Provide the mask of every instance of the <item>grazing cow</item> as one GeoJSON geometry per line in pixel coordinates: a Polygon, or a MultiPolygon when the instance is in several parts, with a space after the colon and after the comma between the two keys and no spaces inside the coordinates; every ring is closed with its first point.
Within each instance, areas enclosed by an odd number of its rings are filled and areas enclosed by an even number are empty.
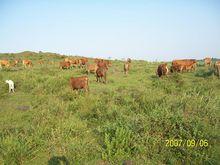
{"type": "Polygon", "coordinates": [[[69,61],[65,62],[67,61],[64,61],[60,62],[60,69],[69,69],[71,65],[69,61]]]}
{"type": "Polygon", "coordinates": [[[212,62],[212,59],[210,57],[206,57],[204,60],[205,67],[206,66],[211,66],[212,62]]]}
{"type": "Polygon", "coordinates": [[[106,78],[106,74],[108,69],[105,67],[98,67],[98,69],[96,71],[96,76],[97,82],[101,82],[102,79],[103,83],[106,83],[107,79],[106,78]],[[104,77],[104,81],[103,79],[104,77]]]}
{"type": "Polygon", "coordinates": [[[220,61],[216,61],[215,66],[214,64],[215,70],[215,71],[218,77],[220,78],[220,61]]]}
{"type": "Polygon", "coordinates": [[[87,76],[84,76],[80,77],[74,77],[76,78],[72,77],[71,76],[69,83],[70,81],[70,87],[73,89],[71,90],[75,90],[84,89],[85,91],[89,91],[89,84],[88,80],[89,81],[87,76]]]}
{"type": "Polygon", "coordinates": [[[167,63],[162,63],[164,64],[160,64],[157,69],[157,74],[159,77],[164,76],[166,76],[168,74],[169,70],[167,66],[167,63]]]}
{"type": "Polygon", "coordinates": [[[22,62],[24,67],[26,68],[27,67],[32,67],[33,65],[31,60],[23,60],[22,62]]]}
{"type": "Polygon", "coordinates": [[[92,73],[96,73],[96,71],[98,68],[97,64],[88,64],[87,67],[87,74],[92,73]]]}
{"type": "Polygon", "coordinates": [[[9,68],[10,66],[10,62],[7,60],[0,60],[0,68],[5,67],[9,68]]]}
{"type": "Polygon", "coordinates": [[[178,71],[176,72],[181,72],[185,70],[186,71],[188,71],[195,70],[196,66],[196,62],[197,63],[195,59],[184,59],[182,60],[174,60],[172,61],[171,72],[178,71]]]}
{"type": "Polygon", "coordinates": [[[6,80],[5,83],[7,83],[9,86],[9,94],[11,92],[15,92],[14,89],[14,82],[11,80],[6,80]]]}

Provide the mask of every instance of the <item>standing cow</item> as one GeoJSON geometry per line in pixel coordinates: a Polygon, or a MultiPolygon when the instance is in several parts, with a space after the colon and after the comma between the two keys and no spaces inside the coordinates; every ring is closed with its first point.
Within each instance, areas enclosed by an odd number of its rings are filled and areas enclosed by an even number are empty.
{"type": "Polygon", "coordinates": [[[23,60],[22,63],[25,68],[30,67],[34,66],[33,65],[31,60],[23,60]]]}
{"type": "Polygon", "coordinates": [[[129,70],[130,70],[131,64],[131,59],[129,57],[126,62],[124,64],[124,74],[127,75],[129,70]]]}
{"type": "Polygon", "coordinates": [[[218,77],[220,78],[220,61],[216,61],[215,66],[214,64],[215,70],[215,71],[218,77]]]}
{"type": "Polygon", "coordinates": [[[106,83],[107,80],[106,75],[108,68],[106,67],[98,67],[98,69],[96,71],[96,76],[97,82],[101,82],[102,79],[103,83],[106,83]],[[104,77],[104,81],[103,79],[104,77]]]}
{"type": "Polygon", "coordinates": [[[87,64],[87,66],[86,70],[87,74],[92,73],[96,73],[96,71],[98,68],[97,64],[87,64]]]}
{"type": "Polygon", "coordinates": [[[0,68],[6,67],[9,68],[10,66],[10,62],[7,60],[0,60],[0,68]]]}
{"type": "Polygon", "coordinates": [[[205,67],[206,66],[211,66],[212,62],[212,59],[210,57],[206,57],[204,60],[205,67]]]}
{"type": "Polygon", "coordinates": [[[184,59],[182,60],[174,60],[172,61],[171,72],[177,72],[188,71],[195,70],[196,68],[196,63],[197,63],[195,59],[184,59]]]}
{"type": "Polygon", "coordinates": [[[6,80],[5,83],[7,83],[9,86],[9,94],[11,92],[15,92],[14,87],[14,82],[11,80],[6,80]]]}
{"type": "Polygon", "coordinates": [[[67,61],[64,61],[60,62],[60,69],[69,69],[71,65],[69,61],[65,62],[67,61]]]}

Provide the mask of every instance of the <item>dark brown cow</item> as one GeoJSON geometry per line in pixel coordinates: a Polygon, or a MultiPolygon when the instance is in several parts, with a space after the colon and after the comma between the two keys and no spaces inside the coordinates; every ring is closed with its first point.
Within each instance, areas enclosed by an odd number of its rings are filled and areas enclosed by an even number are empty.
{"type": "Polygon", "coordinates": [[[105,83],[106,83],[107,78],[106,80],[106,74],[108,69],[105,67],[98,67],[97,71],[96,69],[96,74],[97,82],[101,82],[102,79],[104,84],[105,83]],[[103,79],[104,77],[104,81],[103,79]]]}
{"type": "Polygon", "coordinates": [[[210,57],[206,57],[204,60],[205,67],[206,66],[211,66],[212,62],[212,59],[210,57]]]}
{"type": "Polygon", "coordinates": [[[159,77],[164,76],[166,76],[168,74],[169,70],[166,63],[162,63],[164,64],[160,64],[157,69],[157,74],[159,77]]]}
{"type": "Polygon", "coordinates": [[[89,91],[89,80],[87,76],[83,76],[81,77],[71,77],[69,82],[70,84],[71,89],[74,90],[84,89],[86,92],[89,91]]]}
{"type": "Polygon", "coordinates": [[[67,61],[64,61],[60,62],[60,69],[69,69],[71,65],[69,61],[65,62],[67,61]]]}

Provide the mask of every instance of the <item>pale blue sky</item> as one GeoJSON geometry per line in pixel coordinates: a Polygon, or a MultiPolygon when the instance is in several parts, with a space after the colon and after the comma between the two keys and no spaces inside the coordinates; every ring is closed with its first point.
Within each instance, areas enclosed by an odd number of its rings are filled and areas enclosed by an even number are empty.
{"type": "Polygon", "coordinates": [[[47,51],[70,55],[79,55],[93,57],[102,57],[125,58],[130,57],[134,59],[141,59],[153,61],[158,60],[160,61],[181,58],[201,58],[208,56],[220,58],[220,0],[0,0],[0,52],[18,52],[27,50],[34,51],[47,51]]]}

